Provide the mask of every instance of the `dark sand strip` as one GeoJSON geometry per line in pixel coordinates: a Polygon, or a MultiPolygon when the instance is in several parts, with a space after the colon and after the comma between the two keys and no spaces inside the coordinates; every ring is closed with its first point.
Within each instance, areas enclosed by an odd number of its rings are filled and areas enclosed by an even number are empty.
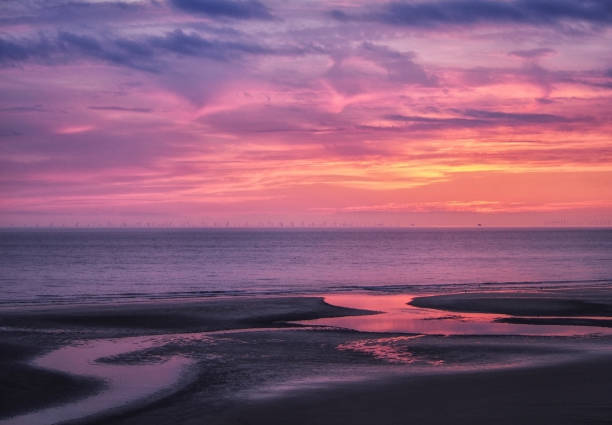
{"type": "Polygon", "coordinates": [[[591,291],[582,294],[575,292],[566,294],[562,293],[475,293],[431,296],[414,298],[410,304],[417,307],[437,309],[456,312],[504,314],[518,316],[601,316],[612,317],[612,298],[610,289],[603,291],[591,291]]]}
{"type": "Polygon", "coordinates": [[[363,425],[436,424],[471,425],[571,425],[610,424],[612,420],[612,358],[586,358],[580,361],[546,367],[409,377],[376,382],[363,383],[295,394],[271,401],[251,402],[208,423],[216,425],[226,424],[261,425],[336,425],[340,424],[363,425]]]}
{"type": "Polygon", "coordinates": [[[0,366],[0,418],[13,416],[37,409],[58,405],[79,398],[91,396],[104,389],[104,383],[95,379],[59,373],[37,368],[24,364],[17,363],[7,367],[0,366]]]}
{"type": "Polygon", "coordinates": [[[16,415],[31,410],[59,404],[80,397],[90,396],[104,388],[103,382],[94,379],[50,371],[32,366],[22,361],[38,355],[40,351],[39,347],[0,342],[0,418],[16,415]]]}
{"type": "Polygon", "coordinates": [[[299,297],[247,298],[235,297],[230,299],[179,300],[160,302],[74,306],[60,306],[42,307],[19,310],[0,310],[0,327],[11,327],[43,329],[48,328],[60,328],[64,330],[103,329],[119,330],[124,329],[129,330],[131,334],[148,334],[152,331],[164,331],[197,332],[219,330],[286,326],[295,327],[285,322],[351,315],[370,314],[374,312],[331,306],[327,304],[319,297],[299,297]]]}
{"type": "Polygon", "coordinates": [[[497,319],[494,321],[501,323],[521,324],[544,325],[578,326],[608,327],[612,327],[612,319],[603,319],[581,318],[543,318],[521,317],[510,317],[497,319]]]}

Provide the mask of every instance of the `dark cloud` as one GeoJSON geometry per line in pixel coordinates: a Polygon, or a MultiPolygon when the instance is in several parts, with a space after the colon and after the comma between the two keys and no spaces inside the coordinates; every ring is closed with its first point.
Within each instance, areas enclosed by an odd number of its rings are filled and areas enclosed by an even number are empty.
{"type": "Polygon", "coordinates": [[[397,83],[419,84],[425,86],[432,86],[436,84],[436,79],[426,73],[423,67],[414,62],[415,54],[411,52],[407,53],[401,52],[382,46],[371,43],[364,43],[361,47],[360,51],[363,56],[371,60],[384,68],[387,72],[387,76],[390,81],[397,83]]]}
{"type": "Polygon", "coordinates": [[[556,53],[555,49],[545,48],[534,48],[536,49],[522,50],[518,50],[509,52],[509,55],[519,57],[525,59],[536,59],[556,53]]]}
{"type": "Polygon", "coordinates": [[[403,122],[410,125],[411,128],[415,128],[421,130],[451,128],[472,128],[485,126],[489,126],[492,124],[485,120],[462,118],[442,118],[418,116],[409,116],[397,114],[391,114],[384,117],[384,118],[391,121],[403,122]]]}
{"type": "Polygon", "coordinates": [[[124,52],[134,58],[146,59],[152,57],[154,54],[154,52],[150,46],[142,42],[133,40],[125,39],[118,39],[113,42],[117,48],[121,49],[124,52]]]}
{"type": "Polygon", "coordinates": [[[331,118],[317,111],[313,111],[299,107],[284,107],[267,105],[260,107],[246,107],[228,111],[217,112],[204,117],[199,120],[216,130],[236,134],[270,133],[281,132],[315,132],[323,128],[327,128],[334,125],[331,118]]]}
{"type": "Polygon", "coordinates": [[[271,50],[253,43],[211,40],[206,39],[195,33],[186,33],[181,30],[176,30],[161,37],[157,37],[149,39],[150,46],[167,50],[180,55],[202,57],[220,60],[226,60],[243,53],[250,54],[260,54],[271,53],[271,50]]]}
{"type": "Polygon", "coordinates": [[[11,138],[19,136],[23,135],[21,134],[23,133],[10,129],[4,129],[0,128],[0,138],[11,138]]]}
{"type": "Polygon", "coordinates": [[[140,51],[136,48],[134,42],[130,45],[128,41],[122,39],[116,40],[99,40],[91,36],[72,33],[70,32],[59,32],[57,39],[57,46],[60,54],[65,54],[64,60],[92,59],[96,59],[116,65],[153,72],[157,71],[159,67],[153,51],[149,49],[147,54],[143,53],[147,51],[149,42],[146,39],[139,42],[141,46],[140,51]]]}
{"type": "Polygon", "coordinates": [[[206,15],[213,17],[218,17],[238,19],[272,19],[273,17],[268,8],[263,4],[256,0],[245,0],[241,1],[237,0],[170,0],[175,7],[188,12],[206,15]]]}
{"type": "Polygon", "coordinates": [[[119,1],[115,2],[107,1],[99,2],[64,0],[3,0],[0,4],[0,26],[24,25],[47,26],[55,28],[77,24],[92,27],[104,22],[118,24],[152,17],[157,15],[163,6],[160,2],[154,1],[127,2],[119,1]]]}
{"type": "Polygon", "coordinates": [[[243,55],[275,54],[286,55],[302,54],[304,50],[297,47],[268,48],[255,43],[241,40],[222,40],[205,38],[194,32],[188,33],[178,29],[159,36],[145,36],[133,39],[121,38],[97,38],[89,35],[63,31],[58,32],[56,36],[40,36],[36,39],[28,39],[0,38],[0,64],[9,65],[27,61],[42,62],[49,65],[84,59],[94,59],[113,64],[151,72],[159,72],[165,59],[164,54],[171,53],[180,56],[197,57],[223,61],[239,58],[243,55]]]}
{"type": "Polygon", "coordinates": [[[64,31],[60,31],[55,36],[41,35],[35,39],[0,38],[0,65],[14,65],[21,62],[32,61],[49,65],[68,62],[83,59],[97,59],[119,65],[151,70],[151,64],[143,62],[142,57],[134,54],[121,46],[115,46],[105,40],[104,42],[88,35],[83,35],[64,31]]]}
{"type": "Polygon", "coordinates": [[[368,12],[354,15],[340,10],[331,11],[331,17],[341,21],[359,20],[376,21],[397,25],[417,27],[433,27],[445,25],[507,24],[555,25],[565,22],[585,22],[606,26],[612,23],[612,3],[608,0],[512,0],[508,1],[486,0],[442,0],[429,2],[418,2],[396,1],[387,3],[382,6],[368,12]]]}
{"type": "Polygon", "coordinates": [[[92,55],[97,55],[102,54],[103,50],[100,44],[97,40],[92,37],[81,35],[76,34],[68,32],[60,32],[58,35],[58,40],[61,47],[66,48],[66,45],[75,47],[82,50],[82,51],[92,55]]]}
{"type": "Polygon", "coordinates": [[[28,48],[17,43],[7,40],[0,39],[0,62],[17,61],[26,60],[30,56],[30,52],[28,48]]]}
{"type": "Polygon", "coordinates": [[[605,70],[598,69],[574,71],[553,70],[540,66],[534,57],[525,59],[525,65],[516,69],[504,68],[491,68],[479,67],[461,70],[459,74],[462,83],[468,86],[474,86],[478,87],[490,85],[504,84],[508,81],[517,81],[530,83],[541,88],[542,92],[537,101],[541,103],[552,103],[548,99],[557,84],[569,84],[582,85],[593,88],[602,89],[612,89],[612,74],[605,70]]]}
{"type": "Polygon", "coordinates": [[[35,41],[15,39],[6,39],[0,38],[0,64],[5,64],[24,61],[36,57],[44,59],[48,57],[54,46],[53,47],[46,38],[41,37],[35,41]]]}
{"type": "Polygon", "coordinates": [[[148,113],[152,112],[152,109],[148,108],[129,107],[113,106],[90,106],[87,108],[91,110],[112,111],[127,112],[144,113],[148,113]]]}
{"type": "Polygon", "coordinates": [[[445,129],[454,128],[474,128],[504,126],[558,124],[589,120],[585,118],[579,119],[550,114],[524,113],[512,113],[493,111],[471,109],[465,110],[454,110],[450,111],[460,116],[446,118],[419,116],[411,116],[396,114],[387,115],[383,118],[392,121],[402,122],[408,125],[410,129],[425,130],[445,129]]]}
{"type": "Polygon", "coordinates": [[[537,98],[536,101],[541,104],[546,105],[554,103],[554,101],[550,99],[546,98],[537,98]]]}
{"type": "Polygon", "coordinates": [[[47,111],[43,108],[43,106],[39,104],[38,105],[26,106],[22,106],[2,107],[0,108],[0,112],[18,112],[16,113],[23,112],[43,112],[47,111]]]}
{"type": "Polygon", "coordinates": [[[371,43],[363,43],[357,47],[332,54],[334,62],[326,73],[326,77],[337,91],[347,94],[355,94],[386,86],[402,84],[426,86],[434,86],[438,83],[435,77],[427,73],[425,69],[414,61],[415,55],[411,52],[400,52],[387,47],[371,43]],[[384,70],[382,73],[372,71],[371,67],[356,66],[350,59],[358,58],[384,70]]]}
{"type": "Polygon", "coordinates": [[[469,109],[463,112],[465,116],[481,119],[497,120],[511,122],[534,123],[546,123],[567,122],[572,120],[568,118],[561,116],[549,114],[525,113],[511,113],[492,111],[469,109]]]}

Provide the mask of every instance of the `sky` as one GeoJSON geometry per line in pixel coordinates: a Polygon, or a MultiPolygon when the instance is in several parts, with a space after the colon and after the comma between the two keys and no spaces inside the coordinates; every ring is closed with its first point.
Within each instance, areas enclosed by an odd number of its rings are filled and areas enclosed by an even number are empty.
{"type": "Polygon", "coordinates": [[[608,0],[421,0],[410,1],[312,0],[2,0],[0,10],[0,226],[477,226],[611,226],[612,216],[612,3],[608,0]]]}

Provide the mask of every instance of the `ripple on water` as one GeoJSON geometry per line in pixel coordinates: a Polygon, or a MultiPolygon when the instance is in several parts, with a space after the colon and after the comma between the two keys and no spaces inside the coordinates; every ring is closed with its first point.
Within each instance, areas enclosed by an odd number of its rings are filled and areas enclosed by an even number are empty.
{"type": "Polygon", "coordinates": [[[594,334],[612,335],[612,328],[591,326],[528,324],[504,323],[495,320],[511,317],[503,314],[473,313],[447,314],[439,310],[416,307],[408,304],[414,296],[408,295],[394,295],[334,294],[325,296],[325,301],[329,304],[340,307],[362,309],[381,312],[380,314],[336,317],[304,321],[298,322],[302,324],[331,326],[351,329],[363,332],[403,333],[435,335],[503,335],[542,336],[584,336],[594,334]]]}

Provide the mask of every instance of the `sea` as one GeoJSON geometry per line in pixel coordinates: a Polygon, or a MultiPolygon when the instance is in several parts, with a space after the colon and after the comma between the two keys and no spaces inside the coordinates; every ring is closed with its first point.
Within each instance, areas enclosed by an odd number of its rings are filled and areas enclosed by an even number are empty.
{"type": "Polygon", "coordinates": [[[269,229],[176,229],[0,229],[0,305],[114,302],[167,298],[329,293],[364,291],[376,294],[452,291],[469,288],[540,287],[549,285],[592,286],[612,286],[612,228],[520,228],[481,228],[269,229]]]}

